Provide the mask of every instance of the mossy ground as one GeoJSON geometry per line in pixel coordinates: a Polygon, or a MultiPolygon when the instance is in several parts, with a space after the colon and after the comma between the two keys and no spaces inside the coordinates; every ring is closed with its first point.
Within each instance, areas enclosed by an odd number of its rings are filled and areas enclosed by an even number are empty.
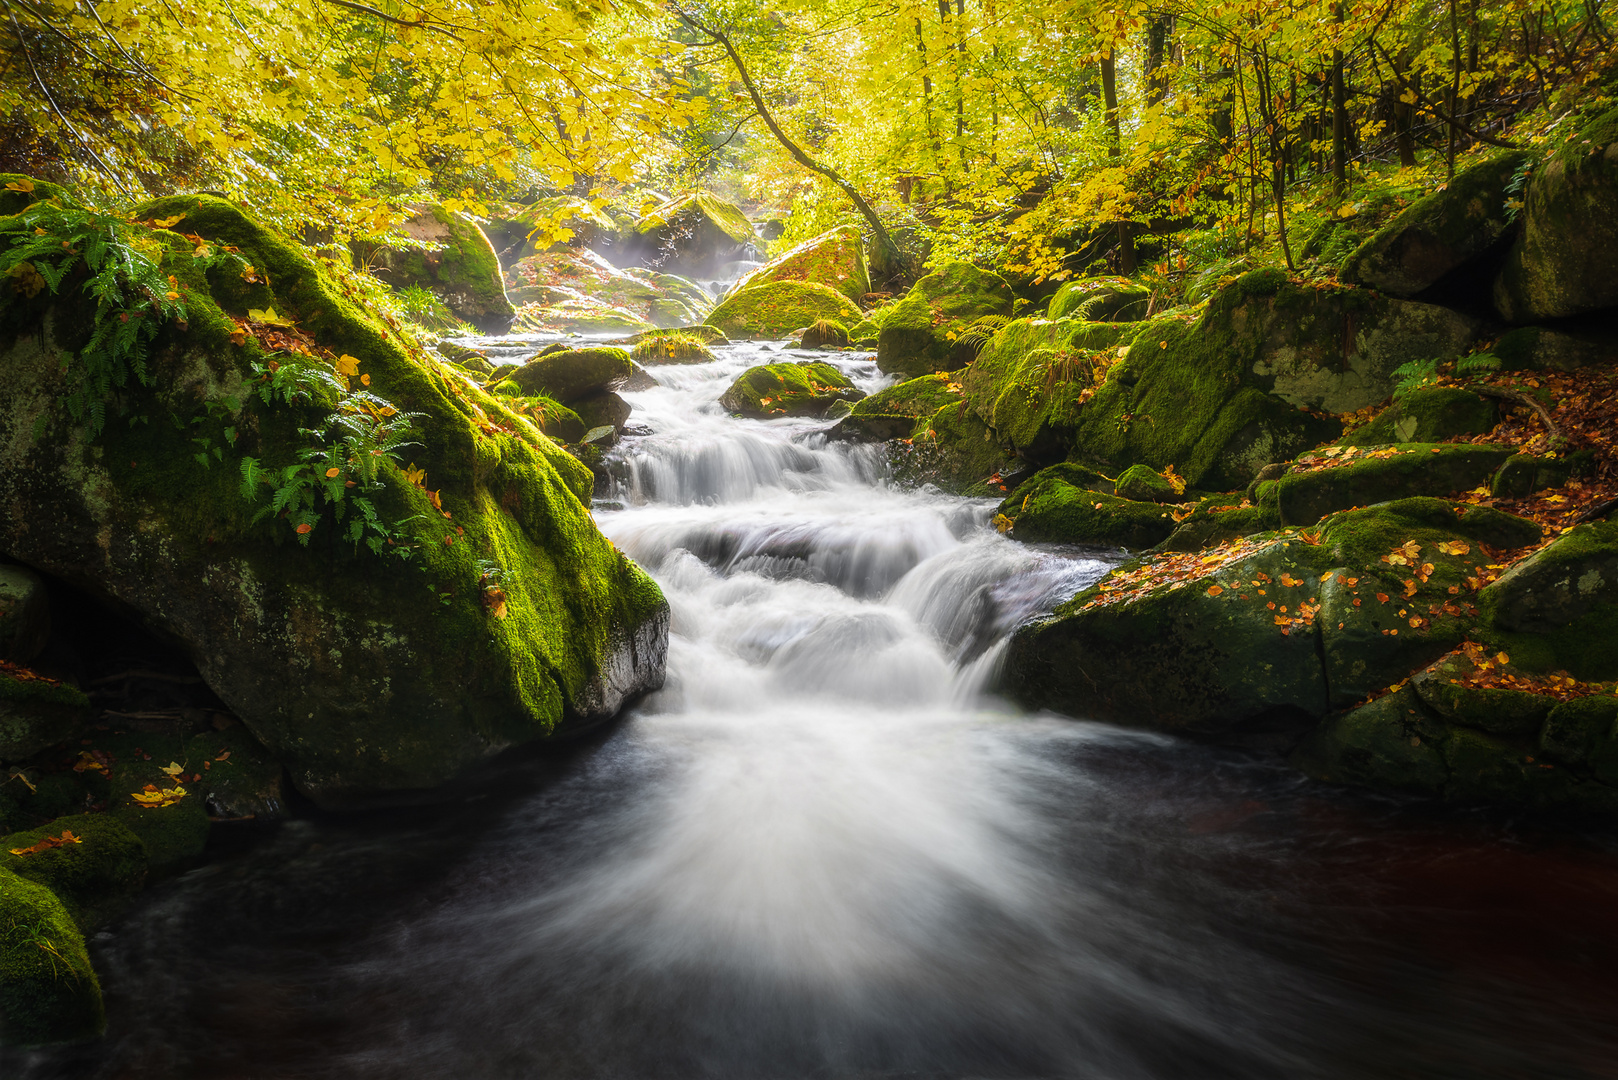
{"type": "Polygon", "coordinates": [[[823,319],[851,323],[857,322],[863,317],[857,305],[847,297],[827,286],[810,282],[778,281],[755,285],[727,295],[709,314],[707,322],[731,338],[758,339],[780,339],[823,319]]]}

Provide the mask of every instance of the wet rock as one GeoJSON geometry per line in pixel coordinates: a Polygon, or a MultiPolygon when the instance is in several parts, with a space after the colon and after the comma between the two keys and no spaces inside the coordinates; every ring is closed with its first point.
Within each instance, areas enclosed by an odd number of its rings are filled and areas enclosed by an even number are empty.
{"type": "Polygon", "coordinates": [[[1016,299],[1008,283],[999,275],[959,261],[947,263],[917,281],[908,294],[881,317],[876,364],[883,372],[911,377],[960,368],[973,360],[973,349],[958,340],[960,333],[978,319],[986,316],[1011,317],[1016,299]]]}
{"type": "Polygon", "coordinates": [[[25,664],[36,657],[46,647],[51,627],[49,600],[43,580],[31,570],[17,565],[0,563],[0,659],[25,664]]]}
{"type": "Polygon", "coordinates": [[[1593,120],[1535,170],[1522,209],[1523,228],[1494,287],[1494,304],[1507,321],[1521,324],[1618,308],[1618,109],[1612,109],[1593,120]]]}
{"type": "Polygon", "coordinates": [[[704,280],[718,276],[722,267],[741,258],[757,238],[751,223],[739,208],[704,191],[671,198],[644,214],[613,251],[613,258],[622,265],[637,265],[704,280]]]}
{"type": "Polygon", "coordinates": [[[622,432],[632,412],[631,406],[618,394],[608,391],[575,400],[572,407],[587,431],[606,426],[618,434],[622,432]]]}
{"type": "Polygon", "coordinates": [[[615,323],[642,329],[649,327],[675,327],[701,323],[714,304],[703,287],[686,278],[637,267],[619,268],[591,249],[576,251],[548,252],[523,258],[506,272],[509,296],[522,307],[518,319],[527,330],[595,332],[615,330],[615,323]]]}
{"type": "Polygon", "coordinates": [[[59,744],[75,736],[93,715],[88,698],[76,688],[48,679],[24,677],[0,670],[0,763],[19,762],[46,748],[59,744]]]}
{"type": "Polygon", "coordinates": [[[1338,279],[1346,284],[1361,285],[1398,297],[1412,297],[1435,284],[1455,270],[1489,252],[1513,228],[1508,209],[1508,186],[1535,161],[1531,152],[1507,152],[1456,174],[1443,190],[1429,194],[1408,207],[1351,254],[1342,264],[1338,279]]]}
{"type": "Polygon", "coordinates": [[[766,365],[750,368],[737,378],[719,399],[720,405],[731,412],[761,418],[784,416],[821,416],[834,401],[856,401],[864,396],[837,368],[823,363],[799,362],[766,365]]]}
{"type": "Polygon", "coordinates": [[[1159,473],[1144,465],[1133,465],[1120,474],[1116,481],[1114,493],[1120,498],[1139,502],[1162,503],[1174,503],[1183,501],[1182,491],[1176,488],[1172,482],[1159,473]]]}
{"type": "Polygon", "coordinates": [[[1163,542],[1177,527],[1170,514],[1155,502],[1134,500],[1072,484],[1046,469],[1024,484],[1002,504],[1001,512],[1014,522],[1010,536],[1023,541],[1068,543],[1143,550],[1163,542]]]}

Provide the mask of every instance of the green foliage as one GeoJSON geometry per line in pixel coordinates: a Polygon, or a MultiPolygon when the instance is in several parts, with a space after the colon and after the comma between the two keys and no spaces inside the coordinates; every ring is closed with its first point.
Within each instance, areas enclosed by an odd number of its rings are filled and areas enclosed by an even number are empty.
{"type": "MultiPolygon", "coordinates": [[[[54,295],[79,272],[84,278],[79,291],[93,302],[90,334],[84,345],[63,360],[68,387],[62,401],[75,421],[85,421],[93,438],[104,428],[108,398],[134,381],[150,386],[147,358],[153,343],[165,323],[184,324],[188,311],[177,279],[165,274],[159,263],[165,252],[180,250],[185,240],[176,233],[132,224],[118,217],[44,200],[27,208],[5,226],[12,242],[0,255],[0,274],[13,278],[17,288],[30,298],[46,287],[54,295]]],[[[230,261],[243,263],[230,249],[205,244],[192,253],[202,271],[230,261]]]]}
{"type": "Polygon", "coordinates": [[[1393,374],[1396,381],[1393,397],[1399,399],[1418,389],[1439,384],[1447,370],[1459,376],[1479,376],[1500,370],[1503,362],[1497,357],[1488,353],[1476,353],[1449,363],[1432,358],[1408,362],[1394,369],[1393,374]]]}

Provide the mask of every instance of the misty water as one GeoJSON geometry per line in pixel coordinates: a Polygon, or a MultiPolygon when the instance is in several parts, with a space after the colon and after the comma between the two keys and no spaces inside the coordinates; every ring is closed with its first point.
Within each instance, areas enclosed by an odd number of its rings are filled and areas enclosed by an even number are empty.
{"type": "MultiPolygon", "coordinates": [[[[653,368],[659,387],[628,395],[639,431],[614,452],[617,487],[596,511],[600,527],[658,579],[673,608],[667,685],[605,730],[571,747],[512,755],[440,807],[355,817],[309,814],[150,893],[91,943],[112,1018],[102,1045],[15,1058],[5,1076],[131,1078],[1139,1077],[1610,1077],[1618,1074],[1618,851],[1571,828],[1356,794],[1302,780],[1278,758],[1017,710],[993,694],[998,659],[1013,626],[1105,572],[1113,553],[1028,548],[1000,537],[988,523],[994,504],[893,485],[879,449],[826,442],[821,421],[733,419],[716,399],[746,366],[794,357],[781,343],[723,346],[717,363],[653,368]]],[[[884,385],[868,354],[829,356],[866,391],[884,385]]]]}

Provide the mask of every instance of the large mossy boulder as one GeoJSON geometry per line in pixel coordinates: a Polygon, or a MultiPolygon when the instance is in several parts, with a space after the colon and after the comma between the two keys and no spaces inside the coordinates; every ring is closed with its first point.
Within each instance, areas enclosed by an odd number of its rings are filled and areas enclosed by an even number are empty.
{"type": "Polygon", "coordinates": [[[1141,463],[1160,470],[1170,465],[1194,488],[1226,490],[1246,485],[1266,464],[1285,460],[1340,433],[1340,425],[1328,414],[1349,412],[1384,401],[1394,389],[1394,370],[1405,362],[1459,356],[1475,334],[1476,322],[1445,308],[1384,297],[1366,290],[1324,290],[1293,285],[1278,270],[1251,272],[1219,292],[1195,321],[1172,317],[1149,321],[1136,332],[1123,364],[1113,370],[1072,422],[1072,458],[1106,470],[1141,463]]]}
{"type": "Polygon", "coordinates": [[[752,224],[738,207],[706,192],[698,192],[668,199],[642,215],[612,253],[619,265],[635,264],[664,272],[706,280],[717,276],[726,264],[736,262],[757,238],[752,224]]]}
{"type": "Polygon", "coordinates": [[[1013,471],[1018,464],[993,431],[974,414],[963,400],[944,405],[916,423],[903,452],[895,463],[895,474],[903,483],[928,484],[956,494],[975,496],[1001,496],[1005,490],[998,485],[998,478],[1013,471]]]}
{"type": "Polygon", "coordinates": [[[40,751],[74,737],[93,717],[88,697],[75,687],[25,672],[0,670],[0,763],[20,762],[40,751]]]}
{"type": "Polygon", "coordinates": [[[502,382],[510,381],[526,396],[544,396],[568,405],[589,395],[621,389],[628,383],[635,369],[628,352],[620,347],[598,346],[559,351],[539,357],[504,375],[502,382]]]}
{"type": "Polygon", "coordinates": [[[786,416],[821,416],[837,401],[854,402],[865,396],[837,368],[825,363],[798,362],[756,366],[742,373],[718,400],[721,406],[734,413],[757,418],[770,418],[786,416]]]}
{"type": "Polygon", "coordinates": [[[477,223],[465,216],[436,205],[422,209],[402,225],[403,234],[414,243],[410,247],[364,244],[359,252],[375,272],[396,289],[417,285],[435,293],[458,318],[489,334],[503,333],[510,327],[516,311],[505,292],[499,261],[492,245],[477,223]]]}
{"type": "Polygon", "coordinates": [[[1499,419],[1499,409],[1495,401],[1462,388],[1436,386],[1416,389],[1398,397],[1369,423],[1340,439],[1340,445],[1360,447],[1406,443],[1433,443],[1464,436],[1486,434],[1495,427],[1499,419]]]}
{"type": "Polygon", "coordinates": [[[1506,152],[1460,172],[1442,189],[1417,200],[1369,238],[1342,262],[1338,280],[1400,297],[1412,297],[1434,285],[1450,273],[1493,249],[1511,229],[1508,186],[1535,161],[1532,152],[1506,152]]]}
{"type": "Polygon", "coordinates": [[[48,887],[0,868],[0,1046],[24,1046],[91,1039],[100,1034],[106,1022],[99,983],[90,962],[82,934],[62,903],[48,887]]]}
{"type": "Polygon", "coordinates": [[[1480,603],[1493,641],[1503,646],[1527,669],[1541,671],[1565,670],[1585,680],[1618,680],[1618,521],[1603,521],[1580,525],[1516,564],[1484,590],[1480,603]]]}
{"type": "MultiPolygon", "coordinates": [[[[234,248],[259,271],[252,280],[228,263],[205,274],[188,249],[164,260],[187,298],[186,324],[162,326],[147,359],[151,385],[130,384],[110,404],[106,428],[95,436],[61,402],[72,388],[59,358],[86,346],[94,309],[73,279],[56,298],[6,291],[0,303],[0,550],[130,612],[187,649],[205,680],[310,797],[327,806],[412,796],[507,748],[603,720],[632,695],[660,684],[669,610],[655,584],[597,531],[586,507],[593,476],[523,418],[426,354],[414,354],[321,269],[224,199],[178,195],[143,207],[143,219],[176,219],[178,229],[234,248]],[[380,462],[367,496],[374,518],[351,504],[342,523],[313,494],[297,522],[277,512],[264,482],[243,486],[245,458],[277,478],[337,438],[342,417],[383,419],[384,407],[411,416],[411,445],[380,462]],[[307,357],[272,356],[244,315],[273,310],[309,342],[307,357]],[[262,394],[270,361],[309,372],[307,389],[287,397],[262,394]],[[218,453],[197,454],[199,437],[218,453]]],[[[34,228],[27,214],[0,221],[0,243],[34,228]]],[[[341,455],[313,483],[354,466],[341,455]]]]}
{"type": "Polygon", "coordinates": [[[1063,464],[1047,468],[1025,482],[1003,501],[997,513],[1011,522],[1010,535],[1020,541],[1075,544],[1143,550],[1161,543],[1175,531],[1176,524],[1168,510],[1154,502],[1135,500],[1112,493],[1113,483],[1083,467],[1063,464]]]}
{"type": "Polygon", "coordinates": [[[1129,324],[1087,322],[1079,320],[1017,319],[996,331],[959,380],[972,409],[1024,458],[1041,466],[1059,461],[1069,453],[1081,406],[1093,395],[1116,360],[1116,349],[1130,340],[1138,328],[1129,324]]]}
{"type": "Polygon", "coordinates": [[[1100,322],[1139,321],[1147,316],[1151,298],[1151,290],[1125,278],[1106,277],[1081,279],[1064,283],[1051,298],[1047,307],[1047,317],[1052,320],[1074,318],[1100,322]]]}
{"type": "Polygon", "coordinates": [[[1444,497],[1489,487],[1494,474],[1515,451],[1509,446],[1460,444],[1399,444],[1379,448],[1331,453],[1337,448],[1301,455],[1293,469],[1260,493],[1260,504],[1274,504],[1281,524],[1310,526],[1331,512],[1418,496],[1444,497]]]}
{"type": "Polygon", "coordinates": [[[908,294],[883,314],[878,340],[877,365],[884,372],[913,378],[939,371],[958,369],[973,360],[973,348],[959,339],[970,324],[985,316],[1011,317],[1016,297],[1002,276],[961,261],[949,262],[917,281],[908,294]]]}
{"type": "Polygon", "coordinates": [[[910,438],[921,420],[929,418],[946,405],[960,404],[962,387],[951,373],[938,373],[896,384],[859,400],[833,431],[835,438],[872,442],[910,438]]]}
{"type": "Polygon", "coordinates": [[[849,225],[836,228],[795,246],[749,274],[737,284],[738,289],[768,282],[785,281],[812,282],[830,287],[858,303],[871,289],[862,233],[858,227],[849,225]]]}
{"type": "Polygon", "coordinates": [[[776,340],[784,338],[821,320],[829,320],[851,325],[862,317],[859,307],[846,296],[826,285],[799,281],[775,281],[754,285],[727,294],[708,316],[707,323],[731,338],[776,340]]]}
{"type": "Polygon", "coordinates": [[[1520,324],[1579,315],[1618,307],[1618,111],[1617,107],[1595,118],[1537,169],[1529,185],[1522,211],[1523,228],[1494,287],[1495,306],[1507,321],[1520,324]]]}
{"type": "Polygon", "coordinates": [[[1305,730],[1331,713],[1403,678],[1460,644],[1468,630],[1482,544],[1510,548],[1538,536],[1538,526],[1488,508],[1458,507],[1437,499],[1411,499],[1333,516],[1317,532],[1261,534],[1221,548],[1217,556],[1173,555],[1126,566],[1014,633],[1007,654],[1003,687],[1025,705],[1136,726],[1221,736],[1273,730],[1305,730]]]}

